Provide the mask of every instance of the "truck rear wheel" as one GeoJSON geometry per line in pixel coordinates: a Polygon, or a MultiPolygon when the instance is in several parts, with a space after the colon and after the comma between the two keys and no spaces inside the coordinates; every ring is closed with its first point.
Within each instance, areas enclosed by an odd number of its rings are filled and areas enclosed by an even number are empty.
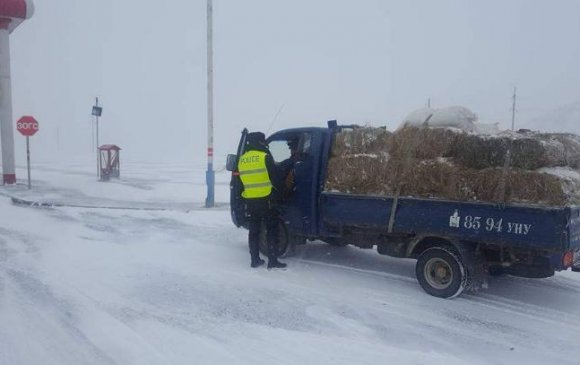
{"type": "Polygon", "coordinates": [[[434,247],[426,250],[420,254],[416,266],[416,276],[421,286],[427,293],[436,297],[445,298],[453,298],[461,294],[467,285],[469,280],[469,274],[463,263],[459,254],[451,248],[443,247],[434,247]]]}

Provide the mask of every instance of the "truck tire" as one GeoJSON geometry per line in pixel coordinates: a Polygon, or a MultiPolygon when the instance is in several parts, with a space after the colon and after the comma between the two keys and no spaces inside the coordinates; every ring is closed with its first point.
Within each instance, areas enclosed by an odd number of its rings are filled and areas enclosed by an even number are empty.
{"type": "MultiPolygon", "coordinates": [[[[291,245],[289,239],[288,232],[284,223],[280,220],[278,228],[278,257],[285,257],[291,250],[291,245]]],[[[266,235],[267,235],[265,224],[262,224],[260,235],[259,250],[261,254],[267,257],[269,252],[266,235]]]]}
{"type": "Polygon", "coordinates": [[[459,296],[466,287],[469,281],[469,274],[459,254],[454,249],[446,247],[434,247],[426,250],[420,254],[416,266],[416,276],[422,288],[429,294],[436,297],[449,299],[459,296]]]}

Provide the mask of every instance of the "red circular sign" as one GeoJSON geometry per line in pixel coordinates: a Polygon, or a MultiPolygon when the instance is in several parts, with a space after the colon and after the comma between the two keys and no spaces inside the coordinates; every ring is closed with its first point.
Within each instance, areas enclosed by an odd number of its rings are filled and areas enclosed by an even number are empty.
{"type": "Polygon", "coordinates": [[[24,116],[18,120],[17,125],[17,129],[22,135],[27,136],[31,136],[35,134],[39,129],[39,125],[35,118],[31,116],[24,116]]]}

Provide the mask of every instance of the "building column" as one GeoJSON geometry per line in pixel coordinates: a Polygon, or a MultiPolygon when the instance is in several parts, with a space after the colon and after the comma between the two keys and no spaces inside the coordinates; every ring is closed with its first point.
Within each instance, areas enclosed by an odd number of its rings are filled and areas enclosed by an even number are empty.
{"type": "Polygon", "coordinates": [[[2,153],[3,184],[16,184],[15,163],[14,132],[12,109],[11,75],[10,60],[10,49],[8,25],[11,20],[5,19],[0,19],[0,138],[2,153]]]}

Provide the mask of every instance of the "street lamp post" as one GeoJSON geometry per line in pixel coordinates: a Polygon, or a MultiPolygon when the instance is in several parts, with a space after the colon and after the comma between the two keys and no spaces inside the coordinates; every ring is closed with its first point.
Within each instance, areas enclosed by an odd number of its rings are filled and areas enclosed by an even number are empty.
{"type": "Polygon", "coordinates": [[[213,9],[212,0],[207,0],[207,80],[207,93],[208,133],[207,153],[208,163],[206,175],[207,194],[205,207],[208,208],[214,207],[215,203],[215,174],[213,168],[213,138],[214,140],[213,131],[213,48],[213,9]]]}

